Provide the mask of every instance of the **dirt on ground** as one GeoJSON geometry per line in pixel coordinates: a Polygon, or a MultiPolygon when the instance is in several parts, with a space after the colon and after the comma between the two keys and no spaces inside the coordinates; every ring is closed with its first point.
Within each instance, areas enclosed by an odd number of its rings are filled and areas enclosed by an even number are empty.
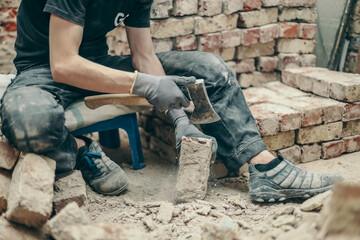
{"type": "MultiPolygon", "coordinates": [[[[227,178],[209,181],[207,194],[204,200],[199,200],[192,203],[174,204],[174,194],[176,182],[177,167],[149,151],[144,150],[144,156],[147,166],[142,170],[132,170],[130,149],[126,137],[122,134],[120,149],[104,149],[108,156],[121,165],[128,176],[130,184],[125,192],[118,196],[108,196],[100,195],[87,188],[87,202],[83,208],[94,223],[132,223],[144,229],[155,239],[185,239],[200,240],[202,232],[211,230],[219,226],[226,226],[232,228],[235,233],[243,239],[295,239],[308,239],[316,233],[310,233],[316,229],[311,224],[316,223],[319,212],[305,212],[300,210],[302,201],[298,200],[272,204],[259,204],[251,201],[248,191],[248,174],[246,173],[234,178],[227,178]]],[[[360,183],[359,173],[360,169],[360,153],[353,153],[329,160],[321,160],[298,165],[303,168],[314,172],[323,173],[337,172],[343,175],[346,181],[360,183]]]]}

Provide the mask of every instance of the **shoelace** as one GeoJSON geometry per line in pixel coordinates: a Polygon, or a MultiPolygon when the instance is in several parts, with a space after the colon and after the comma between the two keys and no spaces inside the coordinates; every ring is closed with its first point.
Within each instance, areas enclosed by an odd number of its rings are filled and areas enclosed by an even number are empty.
{"type": "Polygon", "coordinates": [[[90,172],[90,173],[94,175],[94,177],[101,175],[102,171],[101,172],[102,166],[100,165],[99,167],[100,162],[96,162],[96,159],[101,159],[102,157],[102,155],[100,153],[88,152],[84,154],[83,158],[86,160],[88,168],[90,172]]]}

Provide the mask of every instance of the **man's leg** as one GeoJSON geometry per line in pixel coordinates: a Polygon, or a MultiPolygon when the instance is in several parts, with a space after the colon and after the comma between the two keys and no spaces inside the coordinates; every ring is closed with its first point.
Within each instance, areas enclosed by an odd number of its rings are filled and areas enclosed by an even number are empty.
{"type": "Polygon", "coordinates": [[[2,130],[9,142],[22,151],[27,152],[31,152],[44,155],[53,159],[57,162],[57,172],[63,172],[72,170],[76,165],[82,172],[84,177],[94,190],[101,193],[111,195],[119,193],[124,190],[127,184],[127,179],[125,174],[120,167],[113,162],[105,155],[96,142],[86,138],[74,138],[65,126],[64,107],[68,106],[73,101],[91,92],[89,92],[66,85],[54,82],[49,68],[35,68],[26,71],[17,76],[7,90],[2,100],[1,112],[2,122],[2,130]]]}
{"type": "Polygon", "coordinates": [[[211,53],[197,52],[167,52],[157,54],[167,75],[194,76],[198,79],[204,79],[208,94],[213,107],[222,120],[211,124],[201,125],[203,132],[216,138],[219,147],[217,152],[229,171],[237,171],[244,163],[249,163],[250,180],[249,187],[252,199],[259,202],[269,201],[269,202],[286,200],[288,198],[301,197],[306,198],[316,194],[330,189],[334,182],[343,179],[338,175],[323,175],[310,173],[295,166],[280,156],[275,159],[267,149],[257,129],[256,123],[252,115],[246,102],[241,89],[231,70],[221,58],[211,53]]]}

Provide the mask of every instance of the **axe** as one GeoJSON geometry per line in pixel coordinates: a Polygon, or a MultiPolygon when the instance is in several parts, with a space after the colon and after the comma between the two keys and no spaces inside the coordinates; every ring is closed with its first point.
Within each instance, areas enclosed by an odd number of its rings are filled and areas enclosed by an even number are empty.
{"type": "MultiPolygon", "coordinates": [[[[220,120],[219,116],[214,110],[211,104],[206,91],[204,80],[201,79],[196,81],[194,84],[190,84],[186,87],[181,86],[179,87],[187,98],[193,102],[194,108],[190,118],[190,121],[195,124],[203,124],[215,122],[220,120]]],[[[85,104],[88,108],[93,109],[99,108],[104,105],[108,105],[117,104],[129,106],[153,106],[143,97],[127,94],[105,94],[101,95],[90,96],[85,98],[85,104]]]]}

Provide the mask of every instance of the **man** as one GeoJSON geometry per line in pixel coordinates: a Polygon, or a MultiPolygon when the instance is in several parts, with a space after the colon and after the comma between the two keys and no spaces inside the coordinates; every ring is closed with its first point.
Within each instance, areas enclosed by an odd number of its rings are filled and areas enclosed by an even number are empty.
{"type": "Polygon", "coordinates": [[[322,175],[310,173],[293,165],[281,157],[275,158],[267,150],[257,130],[256,124],[246,103],[240,87],[228,66],[217,56],[209,53],[195,52],[169,52],[154,54],[149,26],[150,11],[152,0],[96,0],[23,0],[19,8],[18,17],[18,36],[15,46],[17,55],[14,61],[18,72],[3,98],[1,111],[2,123],[2,130],[11,143],[21,151],[39,153],[57,161],[57,172],[69,171],[75,168],[80,169],[89,185],[97,192],[108,195],[119,194],[127,187],[127,178],[122,169],[105,155],[97,143],[87,138],[79,136],[74,137],[64,126],[64,110],[71,102],[89,95],[100,93],[130,93],[146,97],[159,111],[169,110],[168,116],[174,121],[178,151],[181,146],[181,136],[187,136],[211,138],[214,146],[213,157],[217,153],[230,171],[235,171],[245,164],[249,162],[250,180],[250,193],[253,200],[260,202],[280,201],[295,197],[307,197],[328,190],[334,182],[342,178],[338,175],[322,175]],[[192,125],[181,108],[190,104],[177,86],[193,83],[197,79],[204,79],[210,100],[221,121],[201,126],[203,133],[192,125]],[[132,56],[108,56],[105,34],[124,21],[132,56]]]}

